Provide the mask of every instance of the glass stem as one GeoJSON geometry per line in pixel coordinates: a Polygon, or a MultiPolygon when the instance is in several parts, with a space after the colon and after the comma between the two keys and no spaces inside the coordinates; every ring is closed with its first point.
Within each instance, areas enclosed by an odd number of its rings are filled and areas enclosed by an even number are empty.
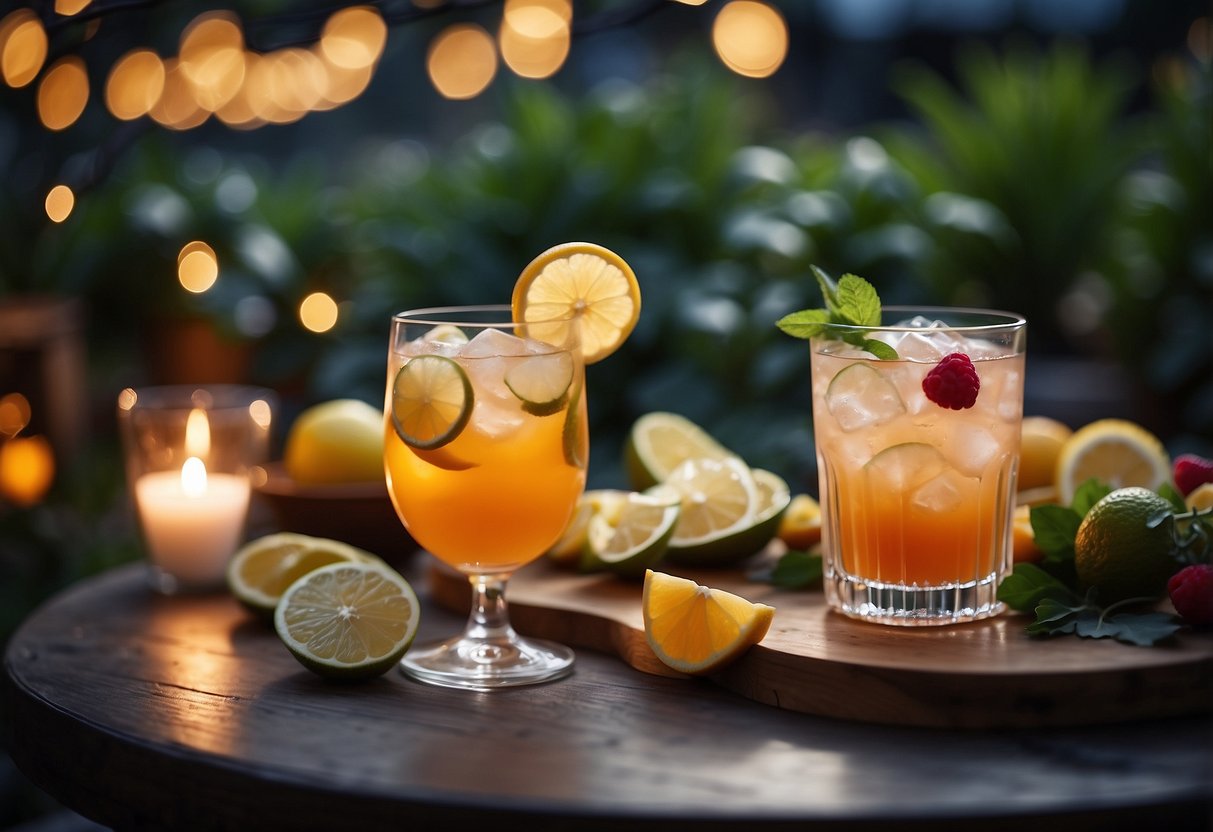
{"type": "Polygon", "coordinates": [[[514,638],[515,634],[510,624],[507,604],[505,598],[505,589],[508,575],[494,574],[478,574],[469,577],[473,590],[472,606],[464,635],[469,638],[492,641],[508,641],[514,638]]]}

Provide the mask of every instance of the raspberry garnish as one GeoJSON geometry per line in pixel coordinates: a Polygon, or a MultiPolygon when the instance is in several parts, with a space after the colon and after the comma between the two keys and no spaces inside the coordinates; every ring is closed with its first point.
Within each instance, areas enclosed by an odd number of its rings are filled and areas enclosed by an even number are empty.
{"type": "Polygon", "coordinates": [[[922,386],[927,398],[941,407],[957,410],[970,408],[975,404],[980,387],[980,380],[975,368],[969,357],[963,353],[953,353],[944,357],[923,379],[922,386]]]}
{"type": "Polygon", "coordinates": [[[1172,576],[1168,583],[1168,592],[1173,605],[1178,613],[1187,623],[1197,626],[1206,626],[1213,625],[1213,564],[1195,564],[1184,568],[1172,576]]]}
{"type": "Polygon", "coordinates": [[[1177,489],[1186,497],[1202,484],[1213,482],[1213,460],[1202,457],[1195,454],[1183,454],[1175,459],[1173,465],[1173,479],[1177,489]]]}

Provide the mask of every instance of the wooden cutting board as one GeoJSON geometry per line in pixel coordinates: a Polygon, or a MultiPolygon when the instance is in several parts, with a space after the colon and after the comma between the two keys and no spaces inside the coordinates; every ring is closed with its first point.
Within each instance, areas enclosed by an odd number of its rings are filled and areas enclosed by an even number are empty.
{"type": "MultiPolygon", "coordinates": [[[[711,679],[746,698],[793,711],[877,723],[942,727],[993,728],[1093,724],[1213,712],[1213,633],[1182,631],[1173,645],[1146,648],[1070,636],[1040,640],[1025,635],[1026,617],[1010,613],[985,621],[945,627],[894,627],[855,621],[828,610],[821,590],[784,590],[748,580],[741,570],[667,570],[775,607],[777,611],[765,640],[711,679]]],[[[657,659],[644,639],[640,584],[603,574],[580,575],[540,560],[519,571],[509,582],[507,595],[515,628],[524,634],[556,640],[571,646],[613,653],[638,671],[680,677],[657,659]]],[[[467,612],[471,592],[464,577],[435,562],[429,571],[430,597],[451,610],[467,612]]]]}

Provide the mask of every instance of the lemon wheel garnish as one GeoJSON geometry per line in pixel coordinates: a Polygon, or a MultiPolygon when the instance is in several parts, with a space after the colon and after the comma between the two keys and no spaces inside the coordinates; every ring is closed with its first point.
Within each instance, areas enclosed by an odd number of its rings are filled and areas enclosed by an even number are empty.
{"type": "Polygon", "coordinates": [[[573,380],[575,367],[572,355],[568,351],[537,355],[522,360],[510,368],[505,375],[504,382],[507,387],[522,403],[523,409],[535,416],[546,416],[557,412],[564,406],[573,380]]]}
{"type": "Polygon", "coordinates": [[[391,416],[394,428],[406,445],[424,450],[431,450],[442,447],[457,437],[469,421],[473,404],[472,386],[463,368],[455,360],[439,355],[421,355],[409,359],[397,373],[392,387],[391,416]]]}
{"type": "Polygon", "coordinates": [[[724,667],[764,638],[773,619],[775,608],[764,604],[754,603],[728,592],[699,585],[688,579],[648,570],[645,576],[642,603],[644,625],[647,641],[660,661],[672,668],[688,674],[705,674],[724,667]]]}
{"type": "Polygon", "coordinates": [[[285,592],[275,610],[275,630],[287,648],[305,667],[325,677],[352,680],[381,675],[399,662],[414,640],[419,624],[420,606],[414,591],[404,578],[386,566],[364,563],[339,563],[311,571],[292,584],[285,592]]]}
{"type": "Polygon", "coordinates": [[[1103,419],[1088,424],[1073,433],[1064,443],[1058,456],[1055,480],[1059,499],[1064,506],[1070,503],[1078,487],[1087,480],[1094,478],[1115,488],[1139,486],[1154,490],[1172,477],[1170,459],[1160,440],[1136,423],[1119,419],[1103,419]]]}
{"type": "Polygon", "coordinates": [[[595,363],[615,352],[631,333],[639,317],[641,306],[639,285],[631,268],[622,258],[604,247],[591,243],[573,242],[556,246],[542,253],[526,266],[516,282],[512,297],[512,309],[515,320],[527,323],[527,334],[531,337],[558,346],[568,342],[571,328],[577,327],[580,346],[586,364],[595,363]]]}
{"type": "Polygon", "coordinates": [[[298,578],[317,568],[343,562],[379,562],[375,556],[339,541],[288,532],[281,532],[260,537],[244,545],[229,562],[226,573],[227,586],[235,598],[247,607],[259,613],[271,614],[286,589],[298,578]]]}

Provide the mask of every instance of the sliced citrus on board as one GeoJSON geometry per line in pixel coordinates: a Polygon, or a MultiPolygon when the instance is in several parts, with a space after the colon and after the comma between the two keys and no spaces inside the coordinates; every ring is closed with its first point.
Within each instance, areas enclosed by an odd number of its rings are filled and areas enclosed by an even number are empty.
{"type": "Polygon", "coordinates": [[[549,549],[545,554],[550,558],[560,563],[575,564],[579,562],[586,544],[591,518],[603,513],[613,520],[617,518],[619,510],[627,499],[628,492],[614,489],[593,489],[583,493],[579,499],[573,516],[560,538],[549,549]]]}
{"type": "Polygon", "coordinates": [[[665,486],[658,486],[645,493],[625,493],[623,500],[608,511],[596,513],[589,519],[583,567],[588,570],[603,569],[625,577],[641,577],[665,555],[681,510],[680,495],[676,490],[665,486]]]}
{"type": "Polygon", "coordinates": [[[759,523],[759,490],[752,472],[744,463],[735,458],[719,459],[690,459],[683,463],[670,474],[665,483],[678,490],[681,496],[681,515],[670,543],[669,557],[685,563],[718,562],[731,559],[737,552],[736,536],[749,531],[759,523]]]}
{"type": "MultiPolygon", "coordinates": [[[[791,498],[786,482],[772,472],[761,469],[749,469],[756,489],[752,517],[746,522],[738,524],[724,531],[689,540],[691,525],[677,527],[668,556],[669,560],[683,565],[713,567],[736,563],[762,550],[775,536],[791,498]]],[[[717,521],[727,517],[721,503],[734,498],[731,489],[724,488],[716,491],[714,497],[709,497],[709,504],[698,507],[717,521]],[[710,504],[713,499],[717,505],[710,504]]],[[[726,462],[726,469],[733,467],[733,462],[726,462]]]]}
{"type": "Polygon", "coordinates": [[[1069,506],[1078,487],[1087,480],[1094,478],[1115,488],[1138,486],[1154,490],[1172,477],[1170,459],[1160,440],[1138,424],[1123,419],[1102,419],[1083,426],[1066,440],[1058,457],[1055,478],[1059,502],[1069,506]]]}
{"type": "Polygon", "coordinates": [[[305,667],[326,678],[353,680],[368,678],[383,674],[400,660],[411,645],[417,633],[420,611],[418,599],[408,582],[396,572],[384,566],[365,563],[338,563],[313,570],[297,580],[285,591],[275,611],[275,630],[288,649],[305,667]]]}
{"type": "Polygon", "coordinates": [[[614,252],[593,243],[573,242],[556,246],[542,253],[523,269],[515,285],[512,298],[514,320],[528,323],[527,336],[558,346],[567,343],[571,328],[577,327],[581,350],[586,364],[592,364],[615,352],[628,337],[638,321],[641,305],[639,285],[630,266],[614,252]]]}
{"type": "Polygon", "coordinates": [[[801,493],[792,497],[786,510],[783,514],[776,535],[786,544],[789,549],[806,550],[820,542],[822,529],[821,509],[818,501],[809,495],[801,493]]]}
{"type": "Polygon", "coordinates": [[[407,445],[424,450],[433,450],[441,447],[456,438],[469,421],[473,404],[472,386],[463,368],[451,358],[437,355],[421,355],[409,359],[398,371],[392,386],[391,407],[391,419],[396,432],[407,445]]]}
{"type": "Polygon", "coordinates": [[[226,570],[227,585],[232,594],[246,607],[263,614],[272,614],[283,592],[298,578],[317,568],[336,563],[363,562],[379,562],[375,556],[339,541],[288,532],[282,532],[261,537],[246,544],[233,556],[226,570]]]}
{"type": "Polygon", "coordinates": [[[642,490],[665,480],[674,469],[687,460],[703,458],[719,459],[736,456],[691,420],[676,413],[658,411],[645,414],[638,418],[630,430],[625,443],[625,463],[629,479],[634,488],[642,490]]]}
{"type": "Polygon", "coordinates": [[[734,594],[700,585],[691,580],[648,569],[645,576],[642,603],[644,626],[647,641],[659,659],[670,668],[689,674],[705,674],[724,667],[766,636],[776,609],[764,604],[750,602],[734,594]]]}

